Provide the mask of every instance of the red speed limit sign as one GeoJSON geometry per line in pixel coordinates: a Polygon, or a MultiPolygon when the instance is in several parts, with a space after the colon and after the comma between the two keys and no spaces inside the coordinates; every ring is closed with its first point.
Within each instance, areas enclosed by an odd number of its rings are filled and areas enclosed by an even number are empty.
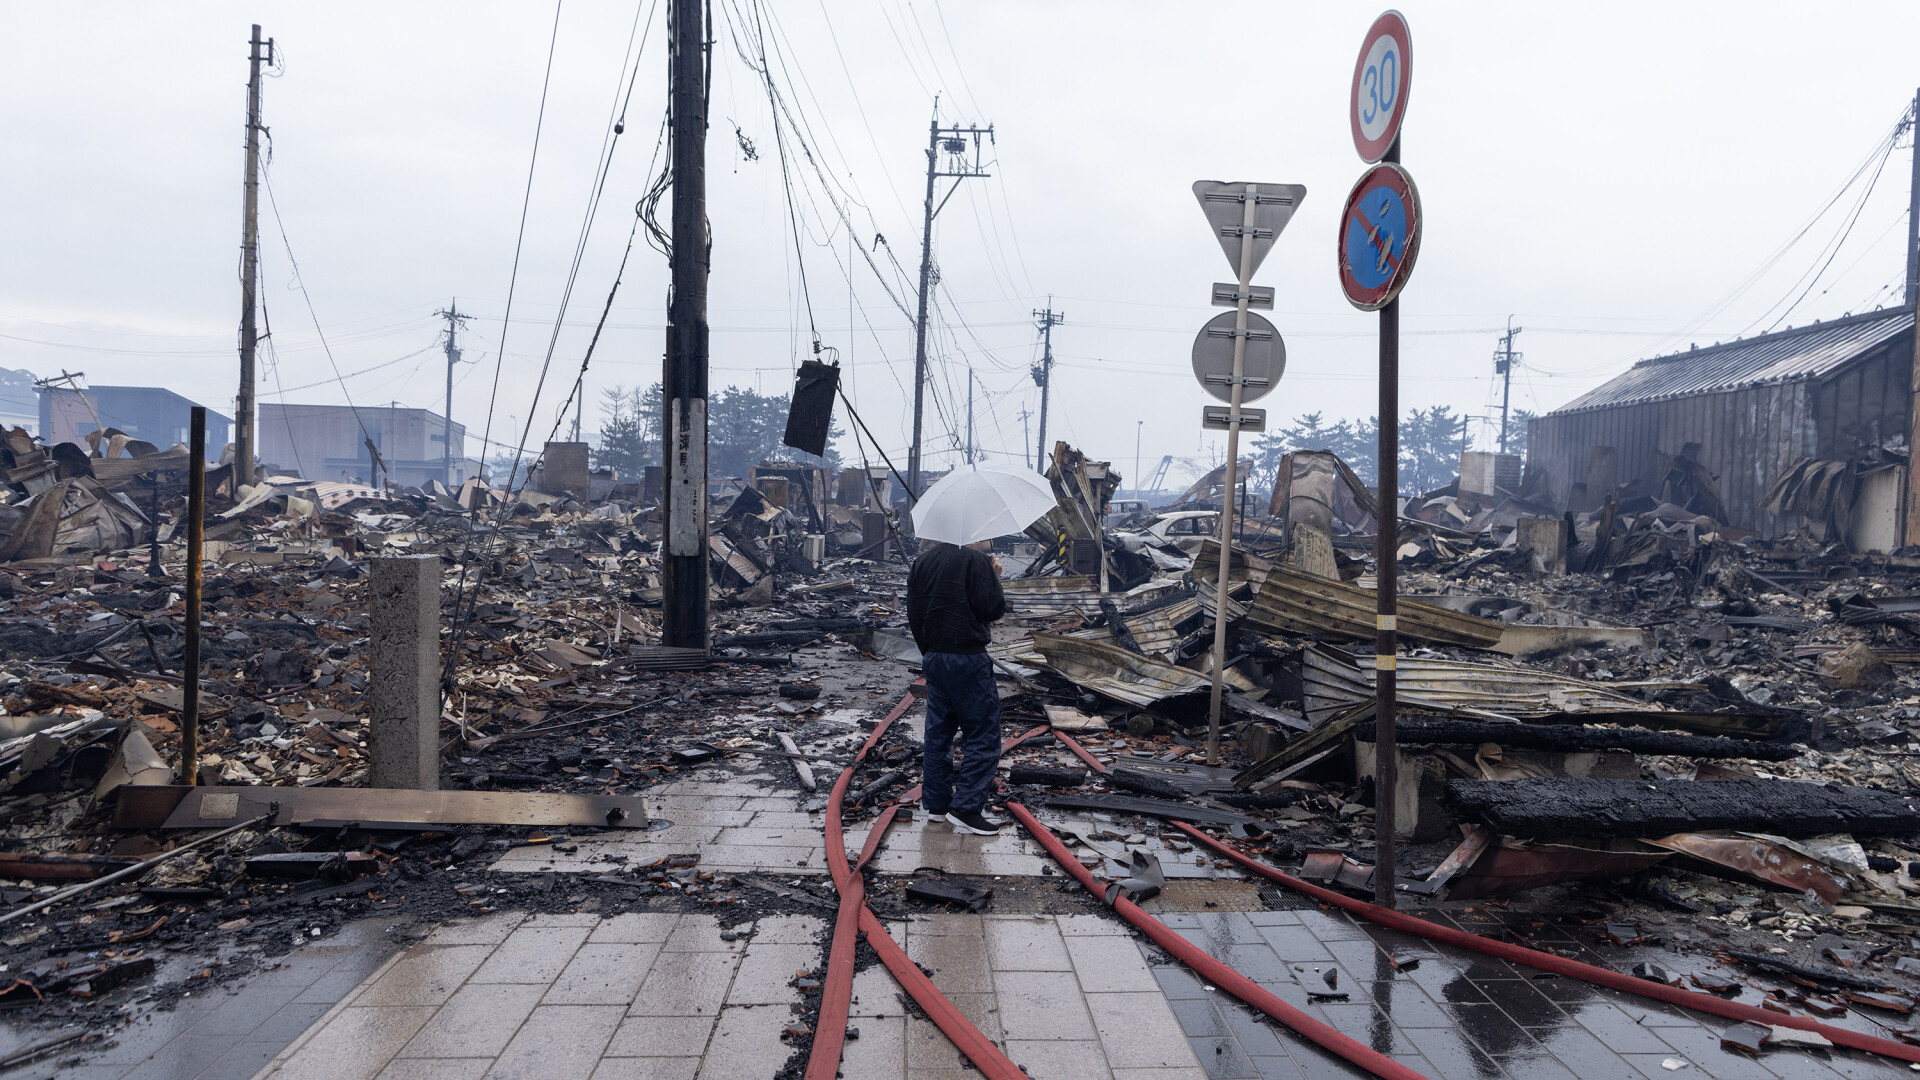
{"type": "Polygon", "coordinates": [[[1404,19],[1397,11],[1389,10],[1377,19],[1365,36],[1353,76],[1350,122],[1355,148],[1364,161],[1371,163],[1381,161],[1398,135],[1405,114],[1411,79],[1411,35],[1404,19]]]}

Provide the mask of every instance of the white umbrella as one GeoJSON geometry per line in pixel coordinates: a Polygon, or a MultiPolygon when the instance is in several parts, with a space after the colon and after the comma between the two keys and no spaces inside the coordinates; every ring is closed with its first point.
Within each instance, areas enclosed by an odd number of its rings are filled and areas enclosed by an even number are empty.
{"type": "Polygon", "coordinates": [[[911,511],[917,537],[962,545],[1021,532],[1057,505],[1050,480],[1024,467],[992,464],[961,465],[929,487],[911,511]]]}

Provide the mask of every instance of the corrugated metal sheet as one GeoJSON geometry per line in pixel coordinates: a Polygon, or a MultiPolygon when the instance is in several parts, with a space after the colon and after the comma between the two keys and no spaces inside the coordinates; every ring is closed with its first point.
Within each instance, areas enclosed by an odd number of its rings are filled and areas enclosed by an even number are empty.
{"type": "MultiPolygon", "coordinates": [[[[1370,640],[1375,637],[1376,598],[1373,592],[1341,582],[1324,580],[1275,565],[1246,611],[1246,621],[1258,629],[1352,640],[1370,640]]],[[[1398,604],[1398,631],[1403,640],[1451,644],[1483,648],[1494,646],[1500,641],[1504,627],[1499,623],[1422,604],[1401,597],[1398,604]]]]}
{"type": "Polygon", "coordinates": [[[1629,371],[1547,415],[1552,416],[1738,388],[1822,377],[1914,327],[1916,319],[1912,310],[1900,309],[1853,316],[1807,327],[1641,361],[1629,371]]]}
{"type": "MultiPolygon", "coordinates": [[[[1623,689],[1669,689],[1693,684],[1668,682],[1627,682],[1608,685],[1592,683],[1541,670],[1502,663],[1480,663],[1401,657],[1396,662],[1396,685],[1407,704],[1462,710],[1506,719],[1589,712],[1661,712],[1662,707],[1619,692],[1623,689]]],[[[1372,698],[1375,692],[1373,656],[1352,656],[1316,646],[1302,654],[1307,715],[1316,725],[1372,698]]]]}
{"type": "Polygon", "coordinates": [[[1204,674],[1149,659],[1103,643],[1038,632],[1032,636],[1034,647],[1045,659],[1048,667],[1080,686],[1138,708],[1147,708],[1173,697],[1208,695],[1212,681],[1204,674]]]}

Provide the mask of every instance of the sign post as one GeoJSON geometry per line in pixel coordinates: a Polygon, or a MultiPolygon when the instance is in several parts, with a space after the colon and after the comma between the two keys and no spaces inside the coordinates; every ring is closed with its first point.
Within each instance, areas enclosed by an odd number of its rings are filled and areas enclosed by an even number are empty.
{"type": "Polygon", "coordinates": [[[1397,652],[1398,408],[1398,295],[1411,272],[1418,249],[1420,218],[1418,197],[1410,176],[1399,166],[1399,136],[1410,90],[1411,68],[1410,33],[1402,16],[1391,9],[1376,20],[1363,40],[1352,83],[1350,122],[1355,148],[1364,161],[1379,164],[1364,175],[1349,196],[1341,225],[1339,245],[1341,284],[1350,302],[1362,310],[1379,311],[1379,364],[1378,535],[1376,545],[1376,756],[1374,773],[1376,849],[1374,879],[1375,902],[1391,909],[1395,904],[1397,820],[1396,656],[1397,652]]]}
{"type": "Polygon", "coordinates": [[[1234,532],[1238,443],[1242,426],[1262,430],[1265,418],[1264,410],[1243,410],[1243,405],[1267,394],[1284,370],[1284,345],[1270,321],[1249,311],[1253,306],[1273,307],[1273,289],[1254,290],[1250,279],[1306,194],[1302,185],[1197,181],[1192,189],[1237,275],[1236,285],[1213,284],[1213,303],[1233,306],[1234,312],[1214,317],[1201,331],[1192,350],[1195,376],[1210,394],[1229,403],[1227,409],[1203,409],[1203,427],[1226,429],[1228,437],[1220,526],[1220,556],[1216,593],[1207,764],[1218,765],[1232,543],[1234,532]]]}

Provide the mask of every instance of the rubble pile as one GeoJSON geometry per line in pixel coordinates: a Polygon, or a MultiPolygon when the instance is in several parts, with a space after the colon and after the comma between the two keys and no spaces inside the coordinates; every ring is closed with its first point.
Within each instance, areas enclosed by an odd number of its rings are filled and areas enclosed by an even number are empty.
{"type": "Polygon", "coordinates": [[[760,762],[798,732],[824,765],[847,725],[835,722],[808,738],[806,725],[898,692],[897,676],[861,670],[884,627],[903,627],[902,568],[837,556],[863,550],[863,510],[830,502],[820,471],[774,462],[714,497],[712,653],[664,648],[659,642],[658,519],[634,484],[592,502],[523,488],[509,495],[481,483],[392,490],[274,476],[234,493],[226,466],[207,470],[197,792],[256,791],[277,816],[187,851],[182,794],[186,451],[131,455],[111,436],[89,455],[70,445],[43,448],[18,430],[7,439],[0,565],[0,900],[16,914],[0,925],[6,956],[0,1004],[36,1016],[125,1021],[130,992],[151,1005],[272,965],[275,957],[359,917],[399,911],[428,924],[451,913],[679,903],[742,913],[797,903],[700,868],[697,854],[563,884],[556,876],[487,873],[503,850],[650,824],[636,796],[655,783],[716,761],[760,762]],[[391,791],[369,789],[369,558],[398,553],[442,558],[446,706],[441,724],[443,792],[562,794],[625,814],[452,824],[398,806],[391,791]],[[317,827],[304,807],[331,791],[351,809],[345,823],[317,827]],[[41,914],[33,909],[79,885],[84,890],[41,914]]]}
{"type": "MultiPolygon", "coordinates": [[[[1001,760],[1007,792],[1044,813],[1080,862],[1143,900],[1183,876],[1229,876],[1176,822],[1309,880],[1366,894],[1383,871],[1420,903],[1491,910],[1516,940],[1549,921],[1595,938],[1726,958],[1728,984],[1767,981],[1786,1006],[1910,1010],[1920,989],[1920,812],[1911,742],[1920,728],[1920,556],[1865,555],[1799,535],[1769,541],[1719,524],[1708,478],[1690,477],[1678,503],[1611,491],[1588,512],[1559,513],[1517,493],[1438,492],[1410,500],[1401,541],[1397,866],[1376,867],[1372,493],[1332,454],[1290,454],[1266,510],[1243,519],[1225,568],[1214,536],[1223,491],[1203,477],[1176,511],[1109,518],[1119,474],[1060,443],[1049,469],[1059,506],[1024,536],[1000,541],[1009,611],[993,647],[1008,735],[1027,734],[1001,760]],[[1216,619],[1228,619],[1223,761],[1208,763],[1209,651],[1216,619]]],[[[0,926],[18,1008],[109,1008],[105,986],[129,985],[162,999],[188,983],[140,962],[175,951],[244,969],[346,920],[374,912],[685,905],[717,910],[834,908],[827,889],[702,869],[698,851],[576,875],[489,873],[501,851],[654,824],[640,795],[697,769],[733,768],[812,811],[920,660],[905,626],[902,516],[876,474],[768,462],[712,499],[712,650],[659,646],[659,516],[643,485],[602,485],[603,499],[464,486],[388,491],[275,477],[236,492],[209,480],[199,782],[180,794],[185,496],[172,466],[114,470],[110,439],[89,460],[98,493],[70,457],[12,439],[0,544],[42,519],[57,527],[0,567],[0,893],[21,916],[0,926]],[[440,785],[431,805],[368,786],[369,557],[399,553],[441,557],[444,678],[440,785]],[[225,795],[225,835],[189,851],[225,795]],[[41,915],[23,912],[77,883],[97,885],[41,915]],[[521,811],[458,820],[480,795],[521,811]]],[[[866,755],[846,795],[846,825],[877,819],[914,785],[919,759],[904,725],[866,755]]],[[[869,890],[889,914],[1004,903],[1007,882],[921,874],[869,890]]]]}

